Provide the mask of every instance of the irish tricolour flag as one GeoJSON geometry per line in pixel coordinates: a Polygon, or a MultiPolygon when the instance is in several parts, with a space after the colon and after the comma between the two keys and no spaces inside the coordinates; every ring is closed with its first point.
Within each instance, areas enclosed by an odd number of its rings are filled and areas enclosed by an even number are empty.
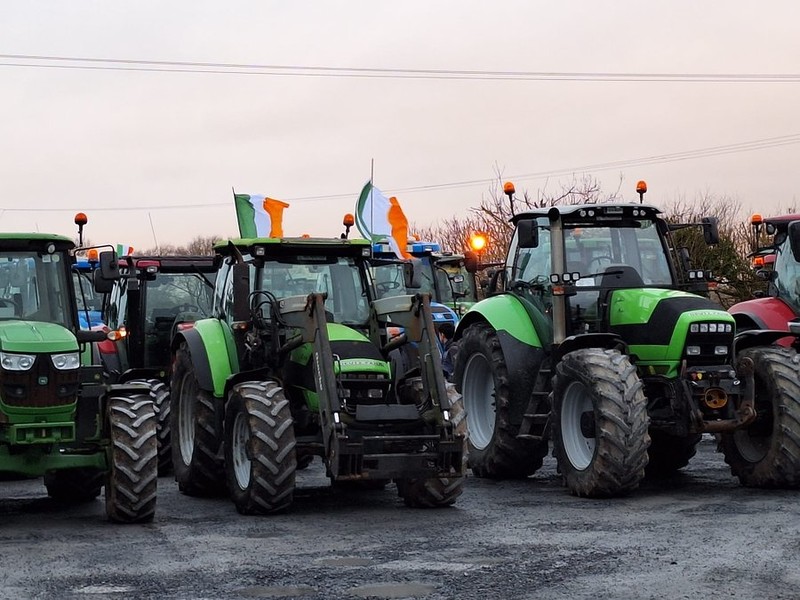
{"type": "Polygon", "coordinates": [[[234,194],[236,213],[241,238],[266,237],[283,237],[282,223],[283,211],[290,205],[285,202],[260,195],[234,194]]]}
{"type": "Polygon", "coordinates": [[[410,259],[411,255],[406,250],[408,239],[408,222],[402,210],[396,197],[387,198],[384,194],[369,181],[363,188],[356,205],[356,226],[363,237],[373,242],[388,241],[398,258],[410,259]]]}

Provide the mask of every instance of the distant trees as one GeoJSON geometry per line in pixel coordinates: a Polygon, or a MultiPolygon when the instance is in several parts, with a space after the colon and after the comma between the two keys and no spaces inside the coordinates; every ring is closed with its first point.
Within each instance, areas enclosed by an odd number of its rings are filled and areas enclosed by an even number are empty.
{"type": "Polygon", "coordinates": [[[135,254],[144,255],[187,255],[196,256],[213,255],[213,245],[224,238],[215,234],[210,236],[197,236],[184,245],[162,244],[156,247],[140,250],[136,249],[135,254]]]}

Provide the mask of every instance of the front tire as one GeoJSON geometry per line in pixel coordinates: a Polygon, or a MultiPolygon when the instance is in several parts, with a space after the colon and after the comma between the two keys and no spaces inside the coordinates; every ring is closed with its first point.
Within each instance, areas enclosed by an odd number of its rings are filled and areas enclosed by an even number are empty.
{"type": "Polygon", "coordinates": [[[548,451],[548,442],[517,439],[518,427],[510,422],[511,398],[510,379],[504,354],[496,331],[486,323],[475,323],[467,328],[459,342],[454,379],[458,390],[462,395],[469,436],[469,464],[475,476],[495,479],[527,477],[540,468],[548,451]]]}
{"type": "Polygon", "coordinates": [[[590,348],[567,353],[557,365],[551,397],[553,403],[554,449],[560,471],[567,486],[574,495],[588,497],[609,497],[627,494],[637,488],[644,475],[650,439],[648,433],[649,420],[641,381],[628,357],[615,350],[590,348]]]}
{"type": "Polygon", "coordinates": [[[754,368],[756,420],[746,428],[723,434],[721,438],[721,449],[733,475],[737,477],[743,486],[765,488],[800,488],[800,357],[795,351],[774,347],[747,349],[739,355],[753,359],[754,368]]]}
{"type": "Polygon", "coordinates": [[[171,402],[170,419],[172,443],[172,459],[174,474],[180,490],[187,495],[200,496],[218,495],[224,490],[225,482],[223,465],[217,456],[222,442],[221,420],[215,400],[211,393],[200,388],[196,376],[187,344],[183,342],[175,353],[174,366],[171,381],[171,402]]]}
{"type": "Polygon", "coordinates": [[[397,481],[398,492],[407,506],[417,508],[435,508],[453,505],[463,492],[467,457],[467,429],[466,416],[461,398],[453,384],[447,383],[446,388],[450,404],[450,417],[453,427],[453,431],[456,436],[461,436],[464,441],[462,464],[454,466],[451,470],[453,475],[448,477],[438,477],[423,479],[408,478],[397,481]]]}
{"type": "Polygon", "coordinates": [[[159,476],[169,475],[172,471],[172,454],[170,412],[170,391],[168,386],[162,381],[158,379],[132,380],[128,383],[139,382],[150,386],[150,395],[153,402],[157,418],[158,464],[159,476]]]}
{"type": "Polygon", "coordinates": [[[283,389],[274,381],[240,383],[234,386],[226,412],[225,443],[225,460],[228,488],[238,512],[242,514],[271,514],[287,509],[293,501],[297,465],[295,436],[289,402],[285,397],[283,389]]]}
{"type": "Polygon", "coordinates": [[[110,436],[109,465],[105,483],[105,496],[106,512],[110,520],[120,523],[140,523],[153,521],[155,511],[157,491],[158,468],[156,428],[156,416],[150,395],[145,393],[129,393],[110,396],[107,411],[107,427],[110,436]]]}

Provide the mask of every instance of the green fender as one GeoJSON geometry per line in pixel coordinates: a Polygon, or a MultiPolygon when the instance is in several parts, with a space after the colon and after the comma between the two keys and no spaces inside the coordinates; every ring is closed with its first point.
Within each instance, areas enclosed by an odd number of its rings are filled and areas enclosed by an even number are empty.
{"type": "Polygon", "coordinates": [[[482,321],[487,322],[498,332],[505,332],[513,338],[531,347],[543,348],[542,340],[534,325],[534,320],[540,320],[547,319],[532,304],[523,300],[516,295],[505,293],[486,298],[473,305],[459,322],[456,330],[455,339],[459,339],[466,328],[473,323],[482,321]]]}
{"type": "Polygon", "coordinates": [[[182,339],[187,342],[200,387],[212,392],[215,397],[222,397],[224,393],[226,380],[233,374],[239,372],[239,363],[231,330],[227,323],[218,319],[210,318],[196,321],[193,328],[182,332],[182,339]]]}

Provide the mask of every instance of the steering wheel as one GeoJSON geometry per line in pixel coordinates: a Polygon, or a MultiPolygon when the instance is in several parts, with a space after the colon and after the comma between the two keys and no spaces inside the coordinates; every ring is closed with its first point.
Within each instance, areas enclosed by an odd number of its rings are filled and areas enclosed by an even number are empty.
{"type": "Polygon", "coordinates": [[[591,259],[587,265],[587,270],[589,274],[604,270],[609,264],[613,263],[613,257],[604,255],[600,256],[596,256],[591,259]],[[606,261],[609,263],[600,269],[602,261],[606,261]],[[597,269],[591,267],[595,263],[599,264],[597,269]]]}
{"type": "Polygon", "coordinates": [[[9,306],[13,308],[15,316],[21,314],[21,309],[19,305],[15,300],[7,298],[0,298],[0,307],[4,307],[9,306]]]}
{"type": "Polygon", "coordinates": [[[380,282],[376,283],[376,289],[380,294],[384,294],[392,290],[396,289],[400,287],[399,282],[395,281],[386,281],[384,282],[380,282]]]}

